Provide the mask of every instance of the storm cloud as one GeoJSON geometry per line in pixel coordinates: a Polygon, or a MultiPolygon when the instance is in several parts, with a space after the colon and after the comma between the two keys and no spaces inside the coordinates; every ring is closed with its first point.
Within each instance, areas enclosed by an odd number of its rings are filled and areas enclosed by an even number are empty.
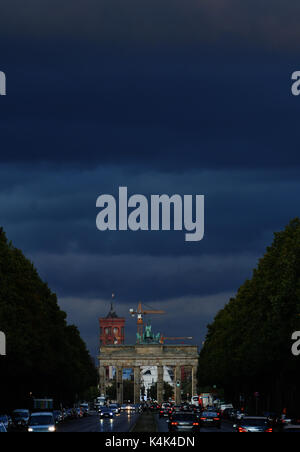
{"type": "MultiPolygon", "coordinates": [[[[60,305],[67,310],[69,321],[77,323],[94,356],[98,347],[98,317],[107,314],[111,292],[117,293],[117,311],[125,316],[140,300],[166,310],[167,315],[153,319],[154,327],[169,336],[192,335],[199,346],[204,339],[207,325],[246,279],[251,277],[253,267],[272,240],[273,232],[281,229],[294,217],[299,215],[300,170],[298,121],[300,101],[291,95],[291,73],[299,69],[299,2],[244,0],[164,1],[78,0],[11,0],[2,3],[0,19],[0,69],[7,75],[7,95],[0,98],[0,225],[4,227],[10,240],[34,262],[40,274],[57,294],[60,305]],[[184,242],[181,232],[101,233],[96,229],[96,199],[101,194],[117,195],[118,186],[127,186],[130,194],[205,194],[205,238],[198,245],[184,242]]],[[[126,336],[134,342],[135,323],[127,319],[126,336]]]]}

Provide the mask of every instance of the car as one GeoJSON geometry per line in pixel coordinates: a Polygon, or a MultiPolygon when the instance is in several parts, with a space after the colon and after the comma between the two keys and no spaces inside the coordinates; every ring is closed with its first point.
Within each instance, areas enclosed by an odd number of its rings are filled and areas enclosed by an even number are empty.
{"type": "Polygon", "coordinates": [[[163,403],[162,403],[161,407],[162,409],[169,408],[172,406],[169,402],[165,402],[163,403]]]}
{"type": "Polygon", "coordinates": [[[183,403],[181,406],[181,411],[184,412],[190,412],[192,411],[191,407],[192,406],[186,403],[183,403]]]}
{"type": "Polygon", "coordinates": [[[38,412],[36,413],[32,413],[29,420],[28,427],[28,432],[32,433],[33,432],[45,432],[52,433],[56,431],[56,429],[55,420],[52,412],[38,412]]]}
{"type": "Polygon", "coordinates": [[[171,413],[173,412],[171,407],[166,407],[159,410],[159,418],[166,417],[168,417],[173,414],[171,413]]]}
{"type": "Polygon", "coordinates": [[[6,416],[8,417],[8,428],[10,429],[13,425],[12,417],[10,415],[6,416]]]}
{"type": "Polygon", "coordinates": [[[270,424],[275,430],[281,431],[283,426],[282,420],[280,415],[278,413],[272,412],[264,412],[262,416],[267,417],[270,424]]]}
{"type": "Polygon", "coordinates": [[[289,432],[296,432],[300,433],[300,416],[299,418],[293,419],[292,418],[291,423],[284,425],[283,429],[282,431],[286,433],[289,432]]]}
{"type": "Polygon", "coordinates": [[[63,418],[63,415],[61,411],[56,410],[52,412],[54,413],[53,414],[55,422],[58,423],[62,422],[63,418]]]}
{"type": "Polygon", "coordinates": [[[5,426],[6,430],[8,429],[9,425],[9,419],[7,415],[0,415],[0,423],[1,423],[5,426]]]}
{"type": "Polygon", "coordinates": [[[75,408],[74,411],[75,417],[78,418],[82,418],[83,416],[83,410],[80,408],[75,408]]]}
{"type": "Polygon", "coordinates": [[[12,416],[13,426],[18,429],[23,429],[27,427],[29,421],[30,415],[30,413],[28,409],[17,409],[13,411],[12,416]]]}
{"type": "Polygon", "coordinates": [[[120,412],[120,408],[119,404],[110,404],[109,407],[110,410],[113,411],[114,414],[119,414],[120,412]]]}
{"type": "Polygon", "coordinates": [[[161,407],[156,403],[152,403],[149,407],[150,411],[156,411],[161,407]]]}
{"type": "Polygon", "coordinates": [[[216,427],[219,429],[221,428],[221,422],[220,413],[216,411],[206,410],[202,412],[200,418],[200,422],[201,426],[205,426],[205,427],[209,426],[216,427]]]}
{"type": "Polygon", "coordinates": [[[181,405],[176,405],[172,407],[172,412],[173,414],[177,414],[177,413],[181,412],[181,405]]]}
{"type": "Polygon", "coordinates": [[[132,404],[128,403],[123,403],[121,407],[121,411],[125,411],[129,413],[134,412],[132,411],[136,411],[136,406],[132,404]]]}
{"type": "Polygon", "coordinates": [[[170,418],[168,422],[169,432],[199,432],[200,430],[200,423],[198,417],[192,413],[177,413],[170,417],[170,418]]]}
{"type": "Polygon", "coordinates": [[[239,423],[234,425],[233,428],[234,428],[236,432],[273,432],[273,429],[269,422],[267,417],[251,416],[247,416],[243,417],[239,422],[239,423]]]}
{"type": "Polygon", "coordinates": [[[236,421],[240,421],[242,419],[244,419],[242,418],[249,415],[243,411],[237,410],[235,413],[234,419],[232,420],[236,421]]]}
{"type": "Polygon", "coordinates": [[[130,404],[126,403],[123,403],[121,406],[121,411],[126,412],[130,412],[132,408],[130,404]]]}
{"type": "Polygon", "coordinates": [[[100,420],[101,419],[106,419],[104,418],[112,419],[114,417],[114,413],[113,412],[110,408],[111,407],[102,407],[99,411],[100,420]]]}
{"type": "Polygon", "coordinates": [[[85,402],[84,402],[80,404],[80,407],[83,414],[83,416],[88,416],[89,412],[89,404],[85,402]]]}
{"type": "Polygon", "coordinates": [[[5,432],[7,432],[7,430],[4,424],[0,422],[0,433],[5,432]]]}
{"type": "Polygon", "coordinates": [[[229,420],[233,420],[235,416],[236,412],[233,408],[225,408],[222,412],[222,417],[225,419],[229,420]]]}
{"type": "Polygon", "coordinates": [[[232,403],[222,403],[220,406],[220,411],[222,412],[226,409],[232,409],[234,408],[232,403]]]}

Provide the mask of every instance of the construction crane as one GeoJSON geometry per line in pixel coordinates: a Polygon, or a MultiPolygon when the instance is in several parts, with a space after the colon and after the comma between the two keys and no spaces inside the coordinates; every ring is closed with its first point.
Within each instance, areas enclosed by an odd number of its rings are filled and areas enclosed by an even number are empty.
{"type": "Polygon", "coordinates": [[[138,316],[137,317],[137,333],[141,336],[139,337],[143,337],[143,328],[144,324],[143,317],[144,315],[153,314],[165,314],[165,311],[159,310],[143,310],[142,308],[142,304],[140,301],[137,310],[131,309],[129,311],[132,317],[138,316]]]}
{"type": "Polygon", "coordinates": [[[167,337],[161,336],[160,343],[163,344],[167,340],[191,340],[194,338],[192,337],[167,337]]]}

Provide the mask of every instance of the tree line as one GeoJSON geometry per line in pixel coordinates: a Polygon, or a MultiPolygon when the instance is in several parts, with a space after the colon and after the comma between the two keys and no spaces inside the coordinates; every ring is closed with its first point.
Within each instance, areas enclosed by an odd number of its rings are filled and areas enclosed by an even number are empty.
{"type": "Polygon", "coordinates": [[[299,415],[300,405],[300,358],[291,353],[293,331],[300,331],[300,219],[295,217],[283,231],[274,234],[274,241],[267,249],[265,255],[260,259],[251,279],[247,280],[239,289],[236,295],[216,316],[213,322],[208,327],[207,336],[199,357],[198,380],[200,386],[208,385],[224,390],[226,399],[235,401],[236,405],[245,406],[250,410],[275,410],[279,412],[285,408],[299,415]]]}
{"type": "Polygon", "coordinates": [[[91,386],[97,386],[97,373],[93,362],[76,326],[67,324],[66,313],[59,308],[56,295],[50,289],[46,283],[42,281],[32,262],[28,260],[20,250],[16,248],[7,240],[4,230],[0,227],[0,330],[6,334],[7,344],[7,357],[0,356],[0,373],[1,377],[0,392],[0,410],[28,406],[32,397],[53,397],[57,403],[70,404],[87,392],[91,386]]]}

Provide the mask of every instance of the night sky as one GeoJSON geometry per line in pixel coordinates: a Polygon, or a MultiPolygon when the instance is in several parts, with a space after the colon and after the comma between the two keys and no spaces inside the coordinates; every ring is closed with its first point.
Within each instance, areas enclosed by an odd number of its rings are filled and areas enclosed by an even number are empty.
{"type": "Polygon", "coordinates": [[[139,300],[167,314],[153,318],[153,328],[167,336],[192,336],[199,346],[204,339],[207,325],[246,279],[251,277],[252,270],[272,240],[273,231],[281,230],[294,216],[299,216],[300,170],[300,98],[291,96],[291,73],[300,69],[300,3],[296,0],[242,0],[127,0],[6,0],[1,3],[0,24],[0,69],[7,75],[7,96],[0,96],[0,221],[10,240],[34,262],[41,276],[58,296],[59,304],[68,314],[68,321],[77,324],[93,356],[97,354],[99,328],[98,317],[107,315],[112,292],[116,293],[116,312],[127,317],[126,335],[128,344],[135,341],[136,323],[128,314],[129,308],[136,308],[139,300]],[[101,194],[117,194],[119,186],[128,186],[129,194],[205,194],[205,237],[203,241],[186,243],[182,232],[99,232],[96,228],[96,199],[101,194]]]}

